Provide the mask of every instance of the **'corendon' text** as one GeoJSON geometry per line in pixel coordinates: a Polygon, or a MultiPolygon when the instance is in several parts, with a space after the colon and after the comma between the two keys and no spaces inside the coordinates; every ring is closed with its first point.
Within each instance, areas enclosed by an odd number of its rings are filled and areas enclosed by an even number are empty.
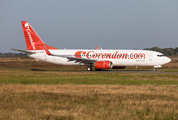
{"type": "Polygon", "coordinates": [[[78,51],[75,53],[75,57],[77,57],[81,58],[85,57],[89,59],[145,59],[145,53],[120,53],[117,51],[114,53],[95,53],[95,51],[88,51],[90,52],[82,51],[78,51]]]}
{"type": "Polygon", "coordinates": [[[36,49],[35,45],[35,41],[34,43],[31,35],[31,29],[30,31],[29,26],[27,22],[25,25],[25,28],[27,28],[26,31],[28,36],[33,49],[35,50],[36,49]]]}

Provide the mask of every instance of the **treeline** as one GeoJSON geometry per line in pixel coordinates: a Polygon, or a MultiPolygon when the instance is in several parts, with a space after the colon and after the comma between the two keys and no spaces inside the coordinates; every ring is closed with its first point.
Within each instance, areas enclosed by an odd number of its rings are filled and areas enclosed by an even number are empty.
{"type": "Polygon", "coordinates": [[[158,47],[153,47],[151,48],[146,48],[143,50],[148,50],[157,51],[162,53],[167,56],[176,55],[178,55],[178,47],[174,49],[175,48],[164,48],[162,49],[158,47]]]}
{"type": "Polygon", "coordinates": [[[0,53],[0,57],[25,57],[28,56],[24,53],[14,53],[8,52],[10,53],[0,53]]]}
{"type": "MultiPolygon", "coordinates": [[[[178,47],[174,49],[175,48],[164,48],[162,49],[158,47],[153,47],[151,48],[146,48],[143,50],[148,50],[157,51],[162,53],[167,56],[176,55],[178,55],[178,47]]],[[[10,53],[0,53],[0,57],[25,57],[28,56],[24,53],[14,53],[8,52],[10,53]]]]}

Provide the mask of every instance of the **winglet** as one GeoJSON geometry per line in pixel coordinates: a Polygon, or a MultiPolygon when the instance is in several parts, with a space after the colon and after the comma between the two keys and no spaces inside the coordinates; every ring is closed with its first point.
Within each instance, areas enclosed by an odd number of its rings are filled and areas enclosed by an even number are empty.
{"type": "Polygon", "coordinates": [[[96,50],[99,50],[98,46],[96,46],[96,50]]]}
{"type": "Polygon", "coordinates": [[[46,54],[51,56],[52,55],[46,46],[44,45],[43,47],[46,53],[46,54]]]}

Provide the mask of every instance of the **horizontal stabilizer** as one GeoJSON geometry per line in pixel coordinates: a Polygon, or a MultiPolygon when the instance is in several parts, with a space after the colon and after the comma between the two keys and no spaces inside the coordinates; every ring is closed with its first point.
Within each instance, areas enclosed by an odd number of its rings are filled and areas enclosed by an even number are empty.
{"type": "Polygon", "coordinates": [[[24,50],[15,49],[11,48],[11,50],[13,50],[26,53],[35,54],[37,52],[24,50]]]}

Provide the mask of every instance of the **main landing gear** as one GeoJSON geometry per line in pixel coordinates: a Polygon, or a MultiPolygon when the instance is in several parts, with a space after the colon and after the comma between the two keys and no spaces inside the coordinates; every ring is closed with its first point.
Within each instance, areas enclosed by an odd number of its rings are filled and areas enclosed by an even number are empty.
{"type": "MultiPolygon", "coordinates": [[[[93,70],[92,66],[88,66],[87,69],[87,71],[92,71],[93,70]]],[[[95,68],[95,71],[101,71],[101,69],[99,69],[95,68]]]]}
{"type": "Polygon", "coordinates": [[[87,71],[92,71],[92,69],[93,71],[92,66],[88,66],[87,69],[87,71]]]}

